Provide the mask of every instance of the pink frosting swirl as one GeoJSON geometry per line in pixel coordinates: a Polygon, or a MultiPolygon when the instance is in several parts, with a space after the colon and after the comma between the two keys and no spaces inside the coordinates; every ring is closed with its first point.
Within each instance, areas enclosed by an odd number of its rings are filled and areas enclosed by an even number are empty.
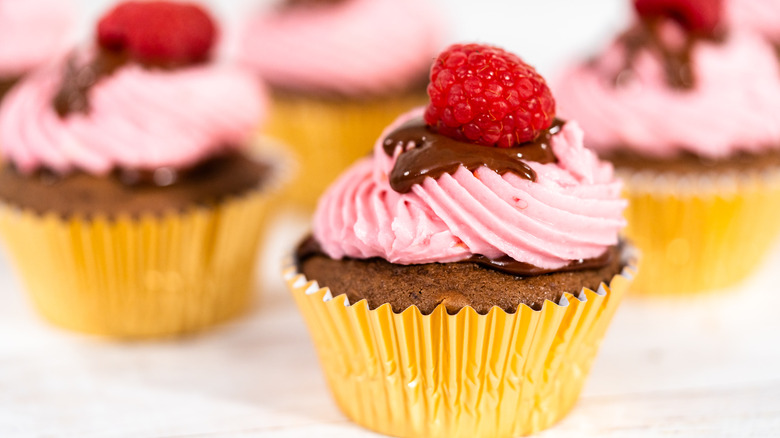
{"type": "Polygon", "coordinates": [[[690,54],[696,86],[691,90],[671,88],[666,82],[661,58],[643,48],[633,63],[631,80],[626,84],[615,86],[615,78],[625,64],[626,48],[618,42],[614,43],[592,63],[580,65],[566,72],[554,87],[560,112],[565,117],[577,118],[588,135],[586,145],[600,152],[623,148],[629,148],[644,155],[658,157],[671,157],[682,151],[713,158],[726,157],[738,151],[758,152],[780,146],[780,68],[773,47],[754,33],[732,31],[723,43],[698,41],[690,54]]]}
{"type": "Polygon", "coordinates": [[[398,147],[393,157],[386,156],[381,140],[391,131],[411,118],[421,116],[422,110],[418,109],[401,117],[384,132],[375,146],[373,156],[358,161],[329,188],[320,200],[314,218],[313,232],[324,252],[333,258],[351,257],[360,258],[381,257],[393,263],[406,264],[459,261],[477,254],[497,259],[505,254],[516,260],[546,269],[557,269],[577,260],[597,257],[618,241],[618,232],[624,224],[622,212],[627,204],[620,197],[621,183],[614,179],[611,165],[601,162],[582,145],[583,133],[575,122],[569,122],[553,137],[552,148],[559,162],[548,164],[528,162],[537,175],[535,183],[508,172],[502,176],[483,166],[472,173],[462,166],[454,174],[445,174],[437,179],[428,178],[409,193],[401,194],[391,189],[388,177],[402,148],[398,147]]]}
{"type": "Polygon", "coordinates": [[[69,33],[73,28],[75,17],[71,2],[67,0],[56,0],[52,1],[38,0],[0,0],[0,78],[20,76],[35,67],[64,51],[69,43],[69,33]]]}
{"type": "Polygon", "coordinates": [[[43,167],[62,173],[78,169],[95,174],[104,174],[115,168],[152,169],[167,167],[181,168],[194,164],[226,147],[241,147],[253,132],[265,111],[263,90],[251,73],[237,68],[213,65],[198,66],[167,71],[146,69],[134,64],[129,64],[99,81],[88,93],[90,109],[87,113],[73,113],[61,118],[54,109],[53,100],[62,82],[64,61],[30,75],[9,93],[0,108],[0,153],[10,159],[24,173],[43,167]]]}
{"type": "Polygon", "coordinates": [[[780,1],[774,0],[730,0],[726,2],[727,20],[728,24],[732,27],[745,29],[756,32],[776,42],[780,42],[780,1]]]}
{"type": "Polygon", "coordinates": [[[338,4],[286,9],[257,17],[249,23],[243,36],[239,56],[242,61],[257,71],[270,83],[279,87],[308,92],[334,92],[350,96],[386,93],[406,87],[413,81],[426,75],[440,44],[441,25],[437,20],[438,15],[425,1],[411,0],[346,0],[338,4]]]}

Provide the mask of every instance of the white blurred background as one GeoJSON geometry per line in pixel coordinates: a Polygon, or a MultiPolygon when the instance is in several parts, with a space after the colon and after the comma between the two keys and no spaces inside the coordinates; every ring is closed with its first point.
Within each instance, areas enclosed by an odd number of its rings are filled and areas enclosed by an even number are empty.
{"type": "MultiPolygon", "coordinates": [[[[512,50],[538,69],[544,75],[551,75],[568,62],[579,59],[595,50],[612,35],[624,26],[630,11],[630,0],[481,0],[416,0],[436,2],[450,25],[449,42],[470,41],[489,43],[512,50]]],[[[222,21],[226,45],[230,47],[242,18],[274,3],[272,0],[199,0],[208,5],[222,21]]],[[[77,2],[82,11],[78,38],[89,38],[98,16],[117,0],[71,0],[77,2]]]]}

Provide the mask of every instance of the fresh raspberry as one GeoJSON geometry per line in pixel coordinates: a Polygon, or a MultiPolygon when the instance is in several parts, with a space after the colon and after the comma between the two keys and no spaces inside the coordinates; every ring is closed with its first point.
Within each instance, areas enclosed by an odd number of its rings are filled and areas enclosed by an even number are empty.
{"type": "Polygon", "coordinates": [[[114,8],[98,22],[98,43],[104,49],[125,54],[142,63],[165,65],[180,65],[201,62],[207,58],[216,38],[216,25],[207,12],[197,5],[162,1],[142,2],[124,2],[114,8]]]}
{"type": "Polygon", "coordinates": [[[674,20],[690,32],[705,35],[714,35],[718,29],[723,13],[723,0],[634,0],[634,8],[640,17],[651,19],[656,18],[668,18],[674,20]]]}
{"type": "Polygon", "coordinates": [[[439,133],[457,139],[488,146],[507,148],[536,139],[541,131],[550,127],[555,115],[555,103],[550,90],[542,77],[530,66],[524,63],[519,57],[500,48],[478,44],[456,45],[448,48],[439,55],[432,66],[428,91],[430,102],[424,116],[426,123],[439,133]]]}

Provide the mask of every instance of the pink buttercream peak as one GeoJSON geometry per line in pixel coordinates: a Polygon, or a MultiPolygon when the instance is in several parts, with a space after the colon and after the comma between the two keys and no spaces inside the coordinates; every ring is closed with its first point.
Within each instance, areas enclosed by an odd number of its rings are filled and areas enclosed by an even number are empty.
{"type": "Polygon", "coordinates": [[[612,164],[600,161],[594,152],[584,147],[584,133],[576,121],[567,122],[564,129],[557,135],[552,138],[552,148],[561,168],[566,170],[580,183],[593,184],[599,182],[605,182],[612,178],[612,164]]]}
{"type": "Polygon", "coordinates": [[[323,5],[313,8],[291,7],[258,16],[248,23],[242,38],[239,58],[272,85],[298,91],[336,93],[352,96],[373,95],[387,93],[407,87],[426,75],[441,42],[442,26],[436,13],[427,2],[412,0],[346,0],[333,5],[323,5]]]}
{"type": "Polygon", "coordinates": [[[70,0],[0,0],[0,78],[19,76],[46,62],[66,49],[69,44],[75,20],[73,5],[70,0]]]}
{"type": "Polygon", "coordinates": [[[730,27],[744,31],[748,31],[755,32],[771,40],[776,43],[780,42],[780,1],[774,0],[728,0],[726,4],[727,20],[730,27]]]}
{"type": "Polygon", "coordinates": [[[723,41],[697,40],[689,54],[694,83],[691,89],[674,88],[666,79],[663,61],[658,53],[647,48],[640,49],[635,55],[630,69],[625,70],[628,49],[621,40],[614,42],[593,61],[570,69],[553,84],[562,117],[577,119],[587,134],[586,145],[602,153],[624,148],[652,157],[672,157],[684,151],[710,158],[723,158],[740,151],[755,153],[780,146],[780,64],[771,43],[756,34],[733,28],[723,41]]]}
{"type": "Polygon", "coordinates": [[[407,121],[421,115],[422,110],[418,109],[401,117],[387,129],[376,143],[373,156],[359,161],[344,173],[323,195],[314,216],[314,236],[328,255],[334,258],[350,257],[359,258],[381,257],[393,263],[406,264],[459,261],[476,254],[497,258],[507,255],[518,261],[549,269],[557,269],[577,260],[595,258],[618,241],[618,232],[623,225],[622,212],[626,204],[620,197],[621,184],[614,179],[611,166],[600,162],[593,154],[582,146],[582,133],[576,123],[567,123],[554,137],[553,150],[559,161],[551,164],[527,163],[537,174],[536,182],[508,173],[501,175],[483,166],[472,172],[461,166],[455,173],[443,175],[437,179],[428,178],[421,184],[413,186],[411,192],[403,194],[393,191],[387,178],[401,149],[392,158],[385,153],[382,140],[388,133],[407,121]]]}
{"type": "MultiPolygon", "coordinates": [[[[0,109],[0,152],[24,173],[44,168],[61,173],[80,170],[95,174],[105,174],[116,168],[153,169],[164,167],[181,168],[191,166],[227,148],[243,147],[265,113],[264,93],[256,78],[248,72],[234,67],[209,64],[171,70],[147,69],[131,63],[100,79],[88,92],[89,110],[60,116],[55,110],[53,102],[63,80],[67,62],[63,61],[30,75],[6,96],[0,109]]],[[[91,58],[87,55],[81,57],[85,63],[91,58]]]]}

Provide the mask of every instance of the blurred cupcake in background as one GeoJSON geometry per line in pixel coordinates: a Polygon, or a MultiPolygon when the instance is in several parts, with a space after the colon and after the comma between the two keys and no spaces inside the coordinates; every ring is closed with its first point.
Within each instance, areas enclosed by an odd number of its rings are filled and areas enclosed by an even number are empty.
{"type": "Polygon", "coordinates": [[[273,104],[266,132],[288,143],[295,150],[300,166],[297,179],[285,194],[289,201],[311,208],[324,188],[349,164],[370,152],[369,145],[398,113],[425,102],[426,77],[432,61],[442,41],[443,28],[441,18],[425,0],[289,0],[249,21],[241,39],[239,58],[270,84],[273,104]]]}
{"type": "Polygon", "coordinates": [[[578,119],[586,133],[586,144],[613,163],[624,178],[630,205],[626,212],[629,224],[626,233],[643,252],[641,271],[634,285],[636,291],[668,294],[697,292],[731,286],[755,270],[780,231],[780,67],[774,47],[764,38],[739,26],[730,26],[721,0],[634,0],[637,21],[598,56],[569,70],[556,84],[561,115],[578,119]]]}
{"type": "Polygon", "coordinates": [[[576,122],[556,119],[555,101],[544,79],[517,56],[494,46],[458,43],[441,52],[431,68],[430,104],[401,115],[374,141],[373,154],[356,161],[324,192],[313,217],[313,235],[298,247],[296,262],[284,275],[308,326],[330,387],[340,408],[355,422],[385,434],[404,437],[511,437],[535,433],[561,419],[575,404],[603,336],[631,278],[630,246],[618,240],[626,204],[612,167],[583,146],[583,133],[576,122]]]}
{"type": "Polygon", "coordinates": [[[12,86],[25,74],[62,53],[68,48],[75,21],[75,13],[71,0],[0,0],[0,101],[12,86]]]}
{"type": "Polygon", "coordinates": [[[279,180],[279,161],[251,156],[247,151],[258,124],[267,111],[263,92],[254,74],[234,66],[213,64],[211,54],[218,30],[207,12],[193,4],[163,2],[126,2],[115,7],[98,22],[96,45],[72,51],[65,61],[31,74],[9,93],[0,110],[0,148],[9,161],[0,169],[0,231],[28,290],[41,313],[55,324],[82,332],[119,337],[149,337],[170,335],[199,330],[234,316],[247,308],[253,284],[253,273],[267,194],[279,180]]]}

